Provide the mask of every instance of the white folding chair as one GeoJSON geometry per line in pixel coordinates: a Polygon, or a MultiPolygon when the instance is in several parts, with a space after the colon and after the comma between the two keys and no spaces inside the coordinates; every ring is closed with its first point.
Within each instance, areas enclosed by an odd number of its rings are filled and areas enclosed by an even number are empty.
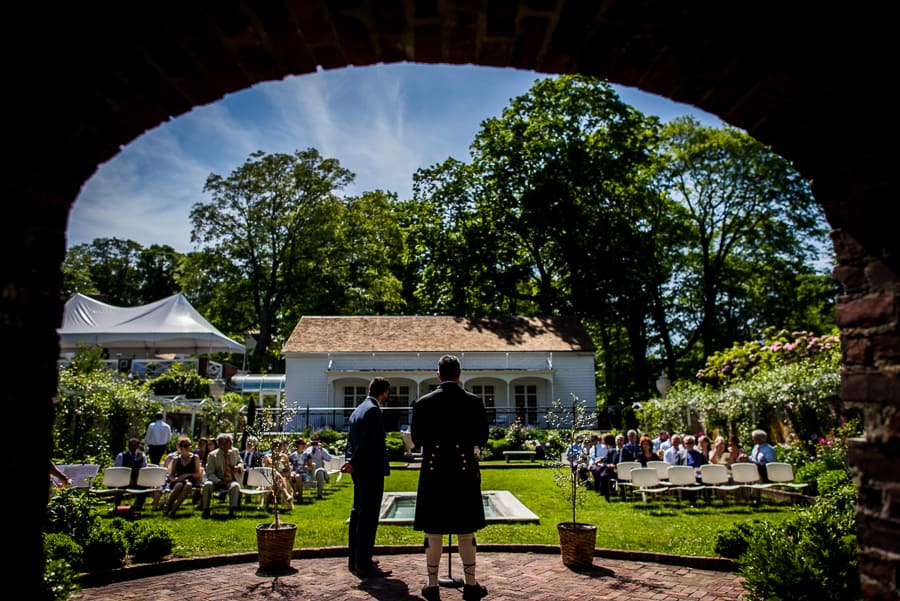
{"type": "Polygon", "coordinates": [[[629,489],[633,488],[633,484],[631,480],[631,471],[642,467],[640,463],[636,461],[627,461],[618,463],[616,467],[617,472],[616,482],[616,486],[621,492],[623,500],[627,498],[629,489]]]}
{"type": "Polygon", "coordinates": [[[766,465],[767,471],[767,476],[771,484],[775,488],[781,488],[787,490],[800,490],[808,486],[808,483],[794,482],[794,476],[792,464],[781,462],[773,462],[766,465]]]}
{"type": "Polygon", "coordinates": [[[730,483],[728,471],[725,465],[721,464],[705,464],[700,467],[700,471],[701,483],[705,486],[707,491],[713,490],[722,492],[723,505],[727,502],[728,493],[736,491],[741,486],[730,483]]]}
{"type": "Polygon", "coordinates": [[[258,504],[259,507],[264,507],[272,492],[273,482],[273,468],[260,466],[251,468],[247,473],[247,481],[245,486],[241,488],[241,495],[247,497],[259,499],[258,504]]]}
{"type": "Polygon", "coordinates": [[[669,490],[677,493],[680,504],[683,499],[683,492],[688,491],[698,491],[703,490],[704,486],[697,481],[695,468],[688,466],[675,465],[675,466],[670,465],[667,469],[668,478],[667,483],[669,490]]]}
{"type": "Polygon", "coordinates": [[[660,482],[665,482],[668,478],[668,469],[669,465],[666,461],[659,460],[655,461],[647,461],[647,467],[654,467],[657,471],[657,476],[660,482]]]}
{"type": "Polygon", "coordinates": [[[124,494],[126,488],[130,485],[131,477],[131,467],[106,467],[103,471],[102,482],[100,488],[90,488],[90,493],[95,495],[107,501],[111,500],[117,505],[124,494]]]}
{"type": "Polygon", "coordinates": [[[772,483],[762,483],[757,465],[751,462],[733,463],[731,467],[732,480],[735,484],[739,485],[740,489],[746,491],[748,501],[752,500],[759,501],[759,493],[754,494],[754,491],[770,487],[772,483]]]}
{"type": "Polygon", "coordinates": [[[168,470],[160,466],[150,466],[140,468],[135,487],[130,486],[125,489],[125,493],[130,496],[138,497],[150,495],[153,497],[153,510],[158,509],[159,504],[166,487],[168,470]]]}
{"type": "Polygon", "coordinates": [[[640,467],[631,469],[630,474],[631,482],[634,491],[641,493],[643,504],[647,505],[647,495],[654,496],[663,494],[667,491],[667,487],[661,484],[658,478],[658,471],[653,467],[640,467]]]}

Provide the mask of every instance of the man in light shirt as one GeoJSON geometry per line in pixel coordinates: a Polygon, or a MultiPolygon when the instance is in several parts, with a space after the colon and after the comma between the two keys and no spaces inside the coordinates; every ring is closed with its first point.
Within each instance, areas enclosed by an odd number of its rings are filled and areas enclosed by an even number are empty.
{"type": "Polygon", "coordinates": [[[154,416],[154,421],[149,424],[146,431],[144,442],[148,450],[148,455],[150,464],[158,466],[172,437],[172,429],[170,425],[164,421],[163,412],[157,412],[154,416]]]}

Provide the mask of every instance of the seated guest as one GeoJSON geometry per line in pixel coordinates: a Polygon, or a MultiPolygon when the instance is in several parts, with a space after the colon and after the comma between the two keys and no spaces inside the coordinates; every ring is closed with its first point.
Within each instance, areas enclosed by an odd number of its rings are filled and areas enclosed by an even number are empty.
{"type": "Polygon", "coordinates": [[[263,460],[265,465],[273,468],[273,474],[275,479],[274,486],[275,495],[277,496],[276,502],[283,502],[288,510],[293,509],[293,502],[294,494],[291,482],[291,465],[284,441],[277,439],[272,441],[271,446],[271,453],[265,456],[263,460]]]}
{"type": "Polygon", "coordinates": [[[721,436],[717,436],[713,442],[709,455],[709,463],[726,463],[727,447],[725,439],[721,436]]]}
{"type": "Polygon", "coordinates": [[[329,481],[329,477],[325,468],[325,462],[333,459],[326,449],[322,446],[320,440],[314,436],[304,452],[306,459],[305,463],[311,466],[313,473],[313,477],[316,481],[317,485],[317,499],[322,499],[323,497],[325,483],[329,481]]]}
{"type": "Polygon", "coordinates": [[[671,445],[664,453],[663,460],[670,465],[684,465],[685,450],[682,444],[682,437],[678,434],[673,434],[671,437],[671,445]]]}
{"type": "MultiPolygon", "coordinates": [[[[128,439],[127,450],[120,452],[115,459],[114,465],[118,467],[127,467],[131,468],[130,488],[140,488],[137,483],[140,469],[148,465],[146,456],[139,450],[140,444],[140,440],[136,437],[132,437],[128,439]]],[[[141,511],[144,503],[144,499],[145,495],[141,494],[136,496],[133,505],[135,511],[141,511]]],[[[153,491],[154,502],[153,508],[157,510],[162,491],[153,491]]],[[[116,506],[122,503],[123,491],[117,491],[115,499],[116,506]]]]}
{"type": "Polygon", "coordinates": [[[767,442],[767,435],[765,431],[758,429],[751,432],[751,437],[754,445],[749,456],[749,461],[757,464],[761,480],[765,482],[768,481],[766,467],[767,464],[776,461],[775,449],[767,442]]]}
{"type": "Polygon", "coordinates": [[[669,434],[666,430],[661,430],[656,438],[653,439],[653,449],[659,459],[662,459],[664,453],[671,445],[669,438],[669,434]]]}
{"type": "Polygon", "coordinates": [[[706,464],[707,460],[696,446],[696,441],[694,435],[686,435],[684,438],[685,453],[684,460],[684,464],[699,470],[700,466],[706,464]]]}
{"type": "Polygon", "coordinates": [[[648,462],[658,460],[658,456],[653,451],[653,446],[652,441],[647,435],[640,437],[639,444],[639,451],[636,460],[639,461],[642,467],[647,467],[648,462]]]}
{"type": "Polygon", "coordinates": [[[639,453],[638,438],[637,430],[629,429],[626,436],[627,440],[622,448],[622,455],[620,461],[636,461],[639,453]]]}
{"type": "Polygon", "coordinates": [[[707,463],[709,463],[709,459],[710,453],[712,449],[712,444],[709,438],[704,434],[702,434],[697,437],[696,442],[696,447],[704,457],[707,463]]]}
{"type": "Polygon", "coordinates": [[[590,447],[588,453],[588,458],[587,465],[593,481],[591,487],[594,491],[599,491],[598,473],[602,468],[604,462],[609,451],[608,447],[597,434],[592,434],[590,447]]]}
{"type": "Polygon", "coordinates": [[[295,449],[289,456],[289,460],[291,464],[291,480],[295,501],[302,501],[304,483],[312,480],[308,458],[304,453],[307,446],[305,441],[301,436],[294,441],[295,449]]]}
{"type": "Polygon", "coordinates": [[[199,456],[193,453],[190,439],[186,437],[179,437],[176,443],[178,455],[170,464],[169,471],[169,480],[171,488],[168,505],[163,514],[173,518],[185,499],[192,494],[193,488],[201,483],[202,471],[199,456]]]}
{"type": "Polygon", "coordinates": [[[259,467],[263,466],[263,458],[262,453],[258,451],[258,439],[254,436],[248,436],[245,444],[245,448],[241,453],[241,457],[244,464],[244,473],[243,484],[246,485],[247,479],[247,474],[250,469],[254,467],[259,467]]]}
{"type": "Polygon", "coordinates": [[[206,466],[206,460],[211,449],[209,448],[208,441],[207,437],[199,437],[196,447],[193,452],[200,458],[202,468],[206,466]]]}
{"type": "Polygon", "coordinates": [[[746,462],[750,460],[747,455],[740,446],[738,437],[735,435],[729,436],[729,449],[725,460],[726,466],[730,468],[733,463],[740,462],[746,462]]]}
{"type": "Polygon", "coordinates": [[[239,452],[233,448],[233,437],[229,434],[219,434],[216,440],[216,449],[208,454],[206,468],[206,480],[203,485],[202,492],[202,517],[207,520],[210,516],[210,506],[214,490],[227,494],[229,501],[229,517],[234,517],[240,501],[243,465],[239,452]]]}
{"type": "Polygon", "coordinates": [[[605,497],[606,501],[609,502],[617,476],[617,465],[621,456],[621,448],[624,444],[624,436],[621,435],[615,436],[608,432],[603,438],[604,444],[607,448],[607,453],[603,461],[597,464],[594,473],[597,486],[597,492],[605,497]]]}

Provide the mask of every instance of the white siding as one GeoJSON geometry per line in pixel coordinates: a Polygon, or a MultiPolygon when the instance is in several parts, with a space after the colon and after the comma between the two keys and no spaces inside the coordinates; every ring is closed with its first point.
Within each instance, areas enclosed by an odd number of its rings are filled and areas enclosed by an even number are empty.
{"type": "MultiPolygon", "coordinates": [[[[288,407],[342,407],[343,387],[347,385],[365,386],[372,377],[383,375],[395,381],[410,385],[412,398],[417,397],[417,387],[421,386],[420,392],[427,392],[427,382],[434,380],[438,358],[444,353],[382,353],[308,354],[286,356],[286,403],[288,407]]],[[[592,404],[596,396],[594,373],[594,358],[592,353],[540,352],[498,353],[480,352],[459,355],[463,366],[463,380],[467,388],[471,389],[470,383],[492,383],[495,387],[497,409],[514,408],[514,390],[516,385],[533,385],[537,387],[538,409],[543,413],[557,398],[567,402],[573,393],[592,404]]]]}

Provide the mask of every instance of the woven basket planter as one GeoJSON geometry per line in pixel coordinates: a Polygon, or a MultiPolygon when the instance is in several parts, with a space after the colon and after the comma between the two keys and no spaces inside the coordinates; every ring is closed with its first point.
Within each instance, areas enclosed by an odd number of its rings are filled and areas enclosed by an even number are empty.
{"type": "Polygon", "coordinates": [[[273,571],[286,570],[290,568],[297,526],[295,524],[281,523],[277,530],[274,524],[260,524],[256,526],[258,549],[258,561],[260,570],[273,571]]]}
{"type": "Polygon", "coordinates": [[[568,523],[561,523],[557,525],[560,542],[561,555],[564,565],[578,568],[592,566],[596,542],[597,527],[593,524],[573,523],[568,523]]]}

